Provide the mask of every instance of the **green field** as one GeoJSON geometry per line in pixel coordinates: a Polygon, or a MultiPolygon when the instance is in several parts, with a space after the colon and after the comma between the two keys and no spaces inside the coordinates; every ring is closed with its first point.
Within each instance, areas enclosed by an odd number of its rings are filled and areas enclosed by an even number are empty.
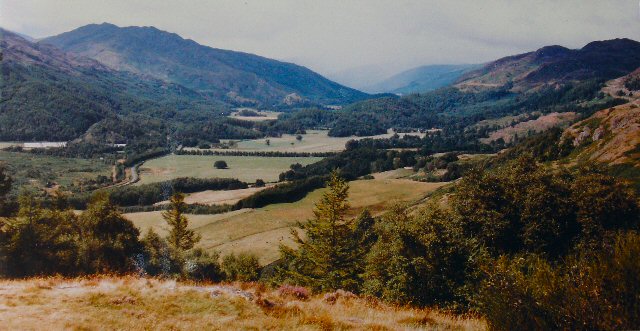
{"type": "Polygon", "coordinates": [[[206,156],[184,155],[170,155],[147,161],[140,168],[140,180],[137,185],[168,180],[181,177],[211,178],[215,177],[224,178],[235,178],[247,182],[254,182],[258,178],[268,182],[277,181],[280,173],[288,169],[291,164],[299,163],[305,165],[317,162],[322,159],[315,157],[267,157],[245,156],[206,156]],[[216,160],[224,160],[228,165],[229,169],[217,169],[212,166],[216,160]]]}
{"type": "MultiPolygon", "coordinates": [[[[312,211],[315,204],[320,198],[325,189],[320,189],[312,192],[303,199],[293,203],[285,203],[275,204],[256,209],[245,209],[217,215],[188,215],[190,222],[190,226],[203,236],[199,245],[209,250],[216,250],[223,254],[245,252],[249,252],[259,255],[262,264],[270,263],[278,258],[278,247],[280,243],[291,244],[290,233],[292,227],[299,221],[307,220],[313,215],[312,211]]],[[[424,183],[402,179],[379,179],[374,180],[361,180],[350,182],[350,188],[351,216],[356,216],[362,209],[367,208],[374,214],[378,214],[396,201],[413,201],[422,197],[447,183],[424,183]]],[[[159,212],[143,212],[124,215],[131,220],[145,233],[150,228],[163,235],[167,233],[167,226],[159,212]]]]}
{"type": "MultiPolygon", "coordinates": [[[[235,150],[242,151],[270,151],[293,152],[336,152],[344,150],[346,144],[349,140],[369,138],[388,138],[392,136],[393,132],[381,135],[366,137],[332,137],[328,136],[328,130],[307,130],[307,134],[302,134],[302,140],[297,140],[295,135],[284,134],[280,137],[273,137],[262,139],[235,141],[236,145],[228,149],[212,149],[223,151],[235,150]],[[267,139],[271,142],[267,145],[267,139]]],[[[196,148],[184,148],[187,150],[192,150],[196,148]]],[[[228,142],[231,140],[222,140],[228,142]]],[[[417,135],[423,134],[415,133],[417,135]]]]}
{"type": "Polygon", "coordinates": [[[101,175],[111,177],[111,166],[106,164],[102,160],[91,159],[67,158],[32,154],[28,153],[20,153],[0,151],[0,163],[6,166],[10,175],[14,181],[13,186],[15,191],[21,186],[30,185],[37,188],[43,188],[49,182],[58,184],[64,188],[68,188],[73,183],[77,184],[88,180],[92,180],[101,175]]]}

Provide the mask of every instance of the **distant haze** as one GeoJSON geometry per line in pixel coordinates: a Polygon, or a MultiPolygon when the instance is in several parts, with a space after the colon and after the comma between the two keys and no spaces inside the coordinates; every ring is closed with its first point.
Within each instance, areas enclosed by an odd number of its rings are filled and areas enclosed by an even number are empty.
{"type": "Polygon", "coordinates": [[[640,40],[640,23],[637,1],[625,0],[604,1],[600,0],[480,1],[475,0],[437,1],[415,1],[335,0],[315,1],[293,0],[274,1],[242,0],[215,1],[69,0],[0,0],[0,26],[33,37],[40,38],[65,32],[86,24],[108,22],[123,26],[154,26],[213,47],[243,51],[299,64],[353,86],[364,86],[404,70],[426,64],[482,63],[504,56],[533,50],[546,45],[557,44],[578,49],[590,41],[625,37],[640,40]]]}

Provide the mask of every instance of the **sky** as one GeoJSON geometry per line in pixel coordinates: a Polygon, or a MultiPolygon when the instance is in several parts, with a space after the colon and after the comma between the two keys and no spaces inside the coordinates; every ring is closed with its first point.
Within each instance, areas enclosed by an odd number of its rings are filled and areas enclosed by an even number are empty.
{"type": "Polygon", "coordinates": [[[107,22],[122,26],[155,26],[212,47],[242,51],[299,64],[355,87],[416,66],[434,64],[482,63],[505,56],[534,50],[543,46],[556,44],[578,49],[590,41],[625,37],[640,40],[640,3],[636,0],[510,0],[457,0],[439,1],[387,0],[261,0],[200,0],[186,1],[152,0],[0,0],[0,27],[38,38],[59,34],[87,24],[107,22]]]}

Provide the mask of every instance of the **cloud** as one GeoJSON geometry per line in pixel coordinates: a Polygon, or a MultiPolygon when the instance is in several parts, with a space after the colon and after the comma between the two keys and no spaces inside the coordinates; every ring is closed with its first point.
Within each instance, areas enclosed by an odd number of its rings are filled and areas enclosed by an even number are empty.
{"type": "Polygon", "coordinates": [[[530,51],[549,44],[558,44],[574,48],[580,47],[590,41],[622,37],[639,39],[640,31],[637,1],[624,0],[604,1],[599,0],[475,1],[466,0],[432,1],[326,0],[322,1],[296,0],[185,1],[97,0],[0,0],[0,26],[35,37],[51,36],[90,23],[110,22],[120,26],[155,26],[209,46],[248,52],[305,65],[324,74],[330,74],[356,67],[386,66],[388,70],[400,70],[424,64],[449,63],[477,63],[516,53],[530,51]]]}

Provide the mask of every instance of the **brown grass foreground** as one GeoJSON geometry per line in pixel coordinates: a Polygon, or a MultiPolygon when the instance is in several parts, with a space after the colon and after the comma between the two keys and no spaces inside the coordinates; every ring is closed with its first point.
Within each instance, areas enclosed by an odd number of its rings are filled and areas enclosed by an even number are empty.
{"type": "Polygon", "coordinates": [[[53,278],[38,278],[26,280],[0,280],[0,329],[7,330],[117,330],[227,330],[231,329],[308,330],[479,330],[486,329],[486,323],[478,318],[449,315],[433,310],[390,306],[371,299],[343,296],[332,303],[320,294],[304,300],[278,295],[279,291],[267,289],[259,284],[199,284],[133,277],[96,277],[71,279],[53,278]]]}

